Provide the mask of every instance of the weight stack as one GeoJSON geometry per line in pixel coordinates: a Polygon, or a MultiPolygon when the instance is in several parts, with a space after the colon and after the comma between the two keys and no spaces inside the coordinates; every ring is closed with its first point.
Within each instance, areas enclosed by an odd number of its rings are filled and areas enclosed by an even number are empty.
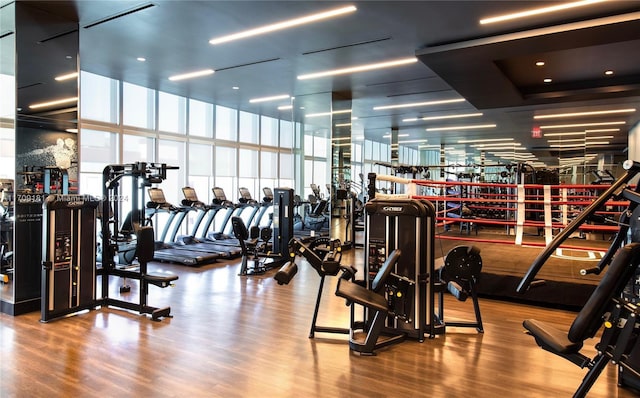
{"type": "Polygon", "coordinates": [[[98,199],[83,195],[48,195],[43,204],[43,224],[41,298],[41,321],[46,322],[56,318],[96,306],[96,235],[98,199]]]}
{"type": "Polygon", "coordinates": [[[425,200],[401,199],[394,200],[374,199],[365,204],[366,220],[365,247],[365,277],[368,283],[372,280],[390,253],[396,249],[401,249],[401,256],[388,282],[387,298],[393,313],[387,319],[386,327],[405,333],[410,337],[423,341],[426,332],[431,337],[443,330],[441,322],[437,322],[434,310],[434,254],[436,213],[432,203],[425,200]]]}

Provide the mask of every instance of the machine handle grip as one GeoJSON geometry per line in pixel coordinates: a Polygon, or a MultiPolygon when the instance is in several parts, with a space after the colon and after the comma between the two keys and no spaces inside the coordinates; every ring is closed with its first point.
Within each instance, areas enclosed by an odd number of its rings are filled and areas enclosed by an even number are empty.
{"type": "Polygon", "coordinates": [[[601,271],[602,270],[598,267],[591,267],[593,268],[581,269],[580,271],[580,275],[585,276],[589,274],[592,274],[599,275],[601,271]]]}

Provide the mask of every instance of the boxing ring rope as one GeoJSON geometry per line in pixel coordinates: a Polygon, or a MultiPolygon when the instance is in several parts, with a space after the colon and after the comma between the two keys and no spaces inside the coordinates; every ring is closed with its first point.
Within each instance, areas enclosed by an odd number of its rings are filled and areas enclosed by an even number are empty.
{"type": "MultiPolygon", "coordinates": [[[[457,223],[465,226],[469,234],[473,224],[480,225],[505,226],[508,236],[514,229],[515,241],[454,236],[439,234],[440,239],[533,246],[545,246],[552,241],[554,230],[560,231],[569,224],[572,215],[577,213],[597,199],[601,191],[608,189],[610,185],[599,184],[587,185],[583,184],[575,185],[564,184],[558,185],[526,184],[483,183],[452,181],[438,181],[411,179],[389,175],[375,175],[375,181],[384,181],[405,186],[404,193],[397,194],[375,193],[376,198],[389,199],[408,198],[430,200],[437,208],[437,226],[444,227],[457,223]],[[524,241],[524,227],[531,227],[544,231],[545,242],[524,241]],[[475,217],[463,215],[463,206],[470,211],[501,213],[502,217],[498,218],[475,217]],[[441,194],[419,195],[420,188],[439,190],[441,194]],[[492,189],[499,193],[480,191],[492,189]],[[542,222],[539,217],[542,212],[542,222]]],[[[629,201],[607,200],[596,214],[604,219],[620,214],[623,210],[616,211],[615,207],[622,209],[628,207],[629,201]]],[[[578,229],[583,233],[615,233],[619,230],[619,225],[583,224],[578,229]]],[[[562,248],[579,250],[600,251],[603,249],[563,244],[562,248]]]]}

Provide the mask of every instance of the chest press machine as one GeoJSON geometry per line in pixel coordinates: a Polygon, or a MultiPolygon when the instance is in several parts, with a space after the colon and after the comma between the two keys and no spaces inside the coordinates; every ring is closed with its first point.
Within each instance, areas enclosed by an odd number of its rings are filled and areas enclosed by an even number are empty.
{"type": "Polygon", "coordinates": [[[640,163],[628,160],[623,165],[626,172],[617,180],[569,224],[536,258],[519,284],[517,291],[524,294],[530,288],[537,274],[551,254],[583,223],[589,219],[612,197],[630,201],[629,207],[622,213],[619,223],[620,227],[609,248],[596,267],[582,271],[583,274],[591,273],[598,274],[608,266],[607,271],[575,319],[567,332],[558,329],[542,321],[531,319],[524,320],[523,326],[541,348],[568,360],[580,367],[589,369],[573,396],[577,398],[585,397],[610,360],[619,366],[619,386],[630,386],[636,389],[640,389],[640,307],[637,303],[638,297],[629,297],[625,292],[638,292],[637,282],[640,263],[640,185],[633,190],[626,186],[640,171],[640,163]],[[596,345],[597,353],[592,359],[580,352],[585,340],[595,336],[604,325],[600,340],[596,345]]]}

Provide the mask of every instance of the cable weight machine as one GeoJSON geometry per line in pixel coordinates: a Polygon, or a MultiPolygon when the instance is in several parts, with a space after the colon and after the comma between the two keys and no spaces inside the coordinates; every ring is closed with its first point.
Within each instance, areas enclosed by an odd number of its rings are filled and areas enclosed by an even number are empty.
{"type": "MultiPolygon", "coordinates": [[[[106,306],[113,306],[136,311],[142,314],[150,314],[154,321],[164,317],[170,317],[170,307],[158,308],[147,305],[148,288],[150,284],[163,288],[170,286],[178,279],[178,275],[159,275],[148,273],[147,263],[154,258],[155,243],[153,226],[148,225],[145,216],[145,190],[155,184],[159,184],[167,178],[167,170],[178,168],[161,163],[136,162],[132,164],[107,165],[103,171],[103,199],[101,209],[101,233],[102,237],[101,250],[101,267],[97,270],[101,278],[102,296],[99,303],[106,306]],[[140,281],[138,302],[132,302],[114,298],[109,296],[109,281],[111,276],[140,281]],[[121,221],[121,202],[131,199],[131,212],[121,221]],[[130,189],[128,193],[123,191],[122,183],[125,178],[130,180],[130,189]],[[136,257],[138,261],[137,267],[130,266],[136,257]]],[[[126,288],[120,291],[126,292],[126,288]]]]}

